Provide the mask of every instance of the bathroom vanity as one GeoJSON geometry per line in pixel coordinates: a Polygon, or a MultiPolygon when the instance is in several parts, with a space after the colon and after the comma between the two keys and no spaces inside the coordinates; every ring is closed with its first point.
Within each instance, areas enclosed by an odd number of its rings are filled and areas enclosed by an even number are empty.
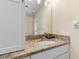
{"type": "Polygon", "coordinates": [[[26,45],[27,45],[26,49],[24,51],[21,52],[19,52],[19,54],[16,55],[16,56],[14,56],[14,59],[18,58],[17,59],[70,59],[69,54],[71,53],[69,51],[70,50],[70,37],[69,36],[63,36],[63,35],[56,35],[56,37],[55,38],[51,38],[51,39],[40,40],[40,39],[37,39],[38,38],[41,37],[41,36],[38,35],[38,36],[30,36],[30,38],[29,39],[26,39],[26,45]],[[35,38],[36,38],[36,39],[35,38]],[[40,44],[39,43],[40,43],[40,44]],[[49,44],[50,43],[50,44],[49,44]]]}
{"type": "Polygon", "coordinates": [[[69,59],[69,44],[65,44],[67,45],[60,46],[52,49],[50,49],[46,51],[41,52],[30,56],[28,57],[22,58],[25,59],[69,59]]]}

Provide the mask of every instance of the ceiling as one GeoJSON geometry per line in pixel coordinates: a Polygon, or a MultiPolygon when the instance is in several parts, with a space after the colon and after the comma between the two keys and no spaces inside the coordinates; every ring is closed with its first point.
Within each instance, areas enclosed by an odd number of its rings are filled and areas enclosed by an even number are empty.
{"type": "Polygon", "coordinates": [[[26,12],[26,13],[27,16],[31,16],[35,15],[35,14],[40,7],[44,5],[45,0],[40,0],[41,1],[39,5],[37,2],[38,0],[25,0],[26,12]]]}

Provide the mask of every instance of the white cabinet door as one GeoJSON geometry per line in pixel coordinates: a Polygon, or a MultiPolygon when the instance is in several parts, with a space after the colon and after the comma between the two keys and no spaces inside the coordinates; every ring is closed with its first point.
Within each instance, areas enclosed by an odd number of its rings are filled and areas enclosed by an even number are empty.
{"type": "Polygon", "coordinates": [[[30,59],[30,57],[23,57],[25,58],[21,58],[24,59],[30,59]]]}
{"type": "Polygon", "coordinates": [[[24,11],[24,8],[22,8],[23,4],[22,2],[18,3],[16,3],[11,0],[0,0],[0,54],[3,54],[15,51],[24,49],[23,45],[24,47],[24,39],[25,41],[24,37],[25,37],[24,33],[23,22],[24,24],[23,19],[25,16],[21,16],[24,15],[23,12],[25,13],[25,12],[21,10],[23,9],[24,11]]]}

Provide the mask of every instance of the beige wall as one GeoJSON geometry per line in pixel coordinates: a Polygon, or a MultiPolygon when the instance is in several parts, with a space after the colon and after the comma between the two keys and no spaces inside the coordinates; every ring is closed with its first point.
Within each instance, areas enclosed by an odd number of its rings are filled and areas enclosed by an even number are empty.
{"type": "Polygon", "coordinates": [[[52,25],[53,29],[53,33],[59,34],[70,35],[71,37],[71,59],[79,59],[79,45],[78,47],[79,43],[79,29],[75,29],[73,26],[73,22],[75,21],[79,21],[79,0],[53,0],[52,6],[53,10],[53,17],[52,15],[53,19],[53,27],[52,25]]]}
{"type": "Polygon", "coordinates": [[[35,16],[38,18],[38,24],[39,22],[38,28],[39,26],[39,32],[38,30],[39,33],[46,32],[51,33],[51,2],[46,6],[42,6],[37,12],[35,16]],[[43,28],[44,28],[44,29],[43,30],[43,28]]]}
{"type": "Polygon", "coordinates": [[[34,17],[32,16],[26,16],[25,25],[26,23],[25,28],[26,33],[24,34],[29,35],[35,34],[34,33],[34,17]]]}

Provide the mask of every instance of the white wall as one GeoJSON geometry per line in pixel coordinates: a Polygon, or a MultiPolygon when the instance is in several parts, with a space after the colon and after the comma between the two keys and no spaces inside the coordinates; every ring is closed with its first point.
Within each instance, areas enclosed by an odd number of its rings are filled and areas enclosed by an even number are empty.
{"type": "Polygon", "coordinates": [[[22,5],[22,3],[18,3],[20,4],[16,3],[12,2],[13,1],[5,0],[0,0],[0,54],[14,51],[23,49],[23,45],[24,41],[23,43],[24,39],[24,29],[23,24],[24,20],[23,22],[24,17],[23,19],[24,15],[22,11],[25,11],[21,9],[24,7],[22,5]]]}
{"type": "Polygon", "coordinates": [[[28,35],[33,35],[34,33],[34,17],[32,16],[26,16],[25,23],[25,34],[28,35]]]}
{"type": "Polygon", "coordinates": [[[53,33],[58,34],[62,34],[71,36],[71,59],[79,59],[79,46],[78,48],[79,42],[79,29],[74,29],[73,24],[74,21],[79,21],[79,0],[53,0],[52,3],[53,13],[53,17],[52,15],[53,19],[53,23],[52,27],[53,29],[53,33]]]}

